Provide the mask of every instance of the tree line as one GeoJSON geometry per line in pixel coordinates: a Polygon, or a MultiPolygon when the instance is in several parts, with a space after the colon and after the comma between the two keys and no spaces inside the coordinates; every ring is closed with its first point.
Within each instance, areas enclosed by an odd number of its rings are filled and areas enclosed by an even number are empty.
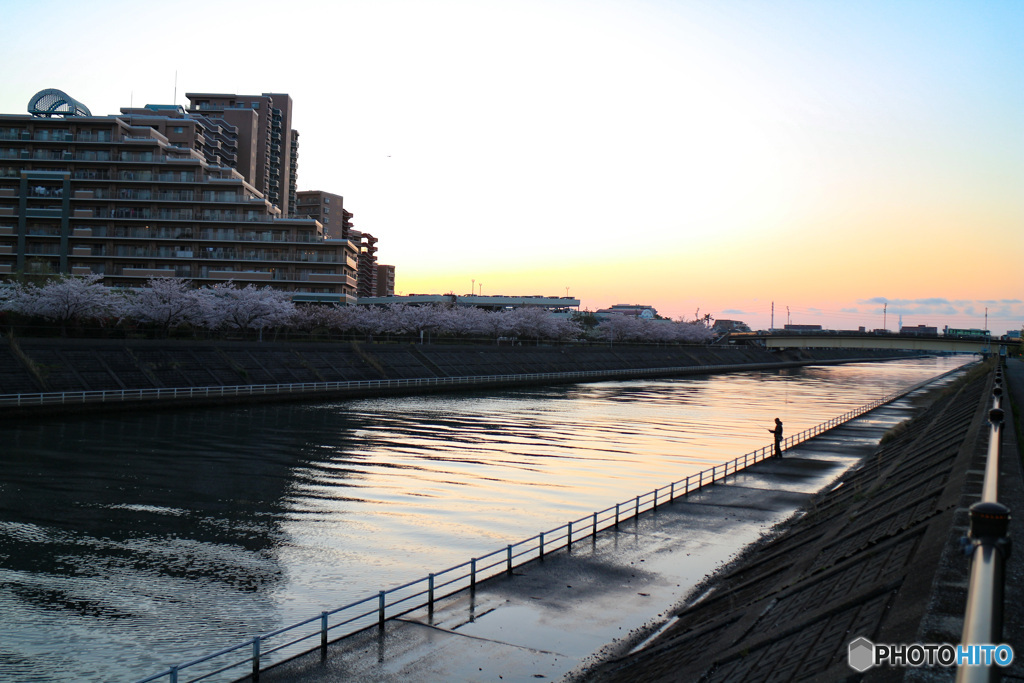
{"type": "Polygon", "coordinates": [[[412,306],[402,303],[379,306],[292,303],[289,293],[269,287],[239,286],[230,281],[207,287],[193,287],[190,280],[178,278],[151,278],[146,287],[117,289],[105,287],[99,274],[81,276],[55,276],[43,282],[12,282],[0,288],[0,311],[23,321],[42,320],[59,328],[62,334],[84,325],[95,327],[143,327],[162,337],[184,329],[194,332],[260,334],[267,330],[359,336],[369,338],[390,337],[432,340],[440,337],[503,340],[559,341],[588,340],[618,342],[702,344],[714,337],[706,320],[691,321],[649,320],[616,314],[598,322],[592,314],[555,315],[544,309],[523,307],[497,311],[450,305],[412,306]]]}

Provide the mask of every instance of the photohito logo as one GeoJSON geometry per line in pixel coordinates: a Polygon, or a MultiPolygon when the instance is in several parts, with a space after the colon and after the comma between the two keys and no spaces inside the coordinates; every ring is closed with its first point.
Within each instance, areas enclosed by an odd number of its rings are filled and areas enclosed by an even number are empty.
{"type": "Polygon", "coordinates": [[[1014,654],[1013,649],[1006,644],[995,645],[989,644],[983,645],[919,644],[876,644],[863,637],[859,637],[849,643],[848,654],[848,665],[857,672],[863,672],[875,666],[906,667],[932,666],[936,665],[945,667],[960,666],[989,666],[993,664],[1004,668],[1013,662],[1014,654]]]}

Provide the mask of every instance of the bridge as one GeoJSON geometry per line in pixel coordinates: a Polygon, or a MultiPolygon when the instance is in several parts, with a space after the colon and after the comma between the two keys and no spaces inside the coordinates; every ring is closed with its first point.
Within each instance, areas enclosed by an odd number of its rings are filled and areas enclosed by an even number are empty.
{"type": "Polygon", "coordinates": [[[1007,342],[996,339],[975,339],[954,337],[821,331],[807,332],[774,331],[770,332],[749,332],[731,333],[728,337],[729,344],[752,344],[774,349],[793,348],[839,348],[894,349],[965,353],[975,353],[988,356],[993,353],[1005,353],[1006,347],[1018,345],[1019,341],[1007,342]]]}

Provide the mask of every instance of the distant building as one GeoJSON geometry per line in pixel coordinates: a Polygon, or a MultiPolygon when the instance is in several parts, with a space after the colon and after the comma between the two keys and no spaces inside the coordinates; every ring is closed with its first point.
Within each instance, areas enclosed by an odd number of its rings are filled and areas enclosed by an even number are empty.
{"type": "Polygon", "coordinates": [[[238,170],[246,179],[286,216],[295,216],[297,182],[298,132],[291,129],[292,101],[289,95],[281,93],[264,93],[260,95],[244,95],[213,93],[185,93],[190,102],[189,112],[219,118],[236,127],[238,134],[238,170]]]}
{"type": "Polygon", "coordinates": [[[385,265],[381,264],[377,266],[376,288],[376,292],[375,296],[380,297],[393,296],[395,288],[395,265],[385,265]]]}
{"type": "Polygon", "coordinates": [[[741,321],[724,319],[715,319],[712,329],[720,333],[739,332],[750,332],[751,330],[747,324],[741,321]]]}
{"type": "Polygon", "coordinates": [[[938,335],[938,328],[933,326],[918,325],[916,326],[902,326],[900,329],[900,334],[914,336],[923,336],[934,337],[938,335]]]}
{"type": "Polygon", "coordinates": [[[654,319],[658,317],[658,313],[654,307],[643,305],[635,305],[617,304],[608,308],[596,310],[594,314],[599,317],[618,314],[645,319],[654,319]]]}
{"type": "Polygon", "coordinates": [[[325,236],[331,239],[349,239],[351,229],[354,227],[351,221],[354,214],[344,209],[344,196],[322,191],[299,191],[296,195],[297,200],[296,204],[295,215],[299,217],[307,217],[316,219],[323,225],[325,236]]]}
{"type": "Polygon", "coordinates": [[[396,303],[403,303],[409,305],[428,305],[445,304],[461,306],[473,306],[489,310],[503,310],[523,307],[544,308],[553,311],[568,311],[574,308],[578,309],[580,300],[570,297],[522,296],[483,295],[427,294],[411,294],[403,296],[360,297],[358,303],[362,305],[384,305],[396,303]]]}
{"type": "Polygon", "coordinates": [[[358,254],[357,294],[360,298],[375,296],[377,288],[377,267],[376,256],[378,239],[371,234],[353,230],[349,230],[349,238],[355,246],[358,254]]]}

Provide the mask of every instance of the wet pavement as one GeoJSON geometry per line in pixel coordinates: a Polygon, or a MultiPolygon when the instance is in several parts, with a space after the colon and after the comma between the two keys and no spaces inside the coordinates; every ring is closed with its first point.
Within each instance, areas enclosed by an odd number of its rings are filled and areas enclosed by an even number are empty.
{"type": "Polygon", "coordinates": [[[625,654],[671,623],[672,616],[702,581],[810,503],[813,496],[873,452],[880,438],[890,428],[915,414],[914,393],[791,449],[781,460],[768,460],[693,493],[575,543],[569,553],[564,549],[516,568],[513,574],[484,581],[477,588],[437,602],[431,614],[425,608],[387,622],[383,630],[374,628],[330,644],[324,658],[319,650],[262,672],[260,681],[516,681],[572,678],[596,662],[625,654]]]}

